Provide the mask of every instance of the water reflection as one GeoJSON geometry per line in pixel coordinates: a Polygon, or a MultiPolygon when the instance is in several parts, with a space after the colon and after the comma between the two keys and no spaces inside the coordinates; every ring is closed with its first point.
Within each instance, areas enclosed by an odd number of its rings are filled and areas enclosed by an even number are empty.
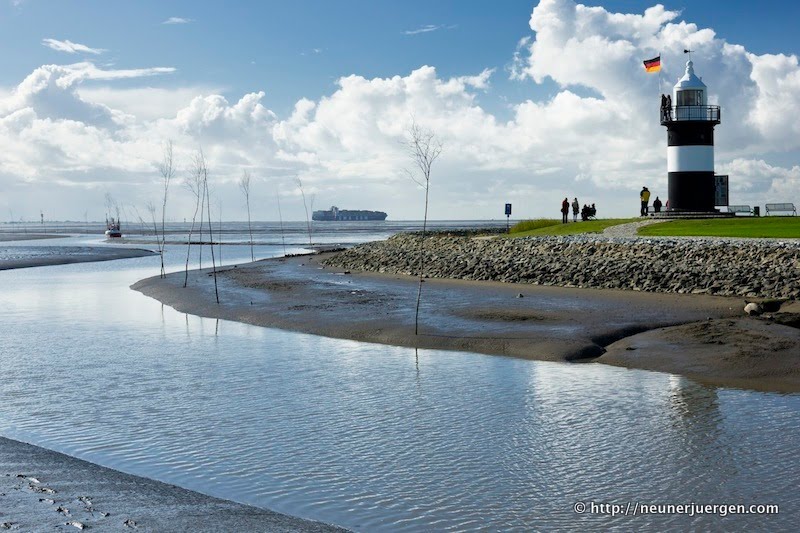
{"type": "MultiPolygon", "coordinates": [[[[455,352],[399,348],[311,336],[186,315],[127,289],[128,284],[159,271],[157,258],[48,268],[46,276],[30,271],[0,272],[0,318],[5,328],[0,363],[4,380],[0,392],[0,433],[39,444],[120,469],[264,507],[366,530],[607,528],[716,528],[713,518],[576,516],[571,508],[574,501],[721,502],[780,502],[787,513],[768,518],[771,527],[790,524],[799,500],[793,488],[800,471],[794,455],[800,432],[795,420],[800,397],[711,388],[668,375],[590,365],[565,365],[455,352]]],[[[248,247],[230,247],[224,255],[231,261],[249,257],[248,247]]],[[[737,517],[736,527],[764,525],[764,517],[737,517]]],[[[169,264],[180,269],[180,253],[169,264]]]]}

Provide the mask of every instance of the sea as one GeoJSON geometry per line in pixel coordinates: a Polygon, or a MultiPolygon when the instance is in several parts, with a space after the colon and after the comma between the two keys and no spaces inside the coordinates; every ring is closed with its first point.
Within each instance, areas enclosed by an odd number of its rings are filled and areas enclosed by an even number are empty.
{"type": "MultiPolygon", "coordinates": [[[[176,311],[129,288],[136,281],[160,273],[158,256],[0,271],[0,434],[119,470],[239,502],[361,531],[465,531],[731,529],[788,530],[798,524],[800,463],[798,459],[800,396],[711,386],[676,375],[591,364],[541,362],[455,351],[421,350],[322,337],[194,316],[176,311]],[[779,511],[765,514],[766,505],[776,505],[779,511]]],[[[305,252],[320,246],[346,247],[421,228],[419,221],[376,223],[300,223],[252,223],[255,259],[305,252]]],[[[57,239],[0,242],[0,259],[63,253],[96,245],[155,249],[155,239],[148,227],[128,228],[124,242],[108,243],[99,224],[1,225],[0,233],[56,233],[57,239]]],[[[215,242],[214,261],[230,265],[251,261],[250,228],[241,223],[224,223],[210,236],[193,234],[194,242],[215,242]]],[[[211,245],[187,247],[188,226],[172,223],[167,226],[166,266],[169,271],[182,270],[188,251],[192,265],[211,266],[211,245]]],[[[504,227],[504,221],[432,222],[435,229],[504,227]]]]}

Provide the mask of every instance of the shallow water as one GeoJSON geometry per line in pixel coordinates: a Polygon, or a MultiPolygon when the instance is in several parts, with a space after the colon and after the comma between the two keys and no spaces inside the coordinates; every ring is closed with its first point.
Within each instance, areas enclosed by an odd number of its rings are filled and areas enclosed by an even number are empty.
{"type": "MultiPolygon", "coordinates": [[[[390,347],[293,333],[184,315],[128,289],[130,283],[158,273],[158,257],[0,272],[0,323],[4,324],[0,354],[0,434],[62,451],[94,462],[223,497],[304,517],[369,531],[580,528],[704,528],[785,527],[797,521],[799,462],[796,458],[800,396],[706,387],[676,376],[587,364],[574,365],[529,361],[464,353],[390,347]],[[577,501],[612,503],[779,503],[782,514],[770,516],[626,516],[576,515],[572,507],[577,501]]],[[[224,246],[225,262],[248,259],[249,247],[224,246]]],[[[168,249],[170,269],[179,269],[185,249],[168,249]]],[[[259,247],[260,256],[279,254],[279,246],[259,247]]],[[[63,244],[85,244],[91,237],[64,239],[63,244]]]]}

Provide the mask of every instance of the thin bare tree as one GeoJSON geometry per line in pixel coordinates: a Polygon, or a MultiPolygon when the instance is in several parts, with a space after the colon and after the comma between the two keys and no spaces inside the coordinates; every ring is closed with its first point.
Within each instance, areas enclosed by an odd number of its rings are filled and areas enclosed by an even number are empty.
{"type": "MultiPolygon", "coordinates": [[[[195,196],[195,206],[187,244],[187,252],[185,266],[185,271],[184,288],[187,286],[189,265],[193,235],[198,213],[201,207],[204,181],[207,173],[207,170],[202,150],[198,150],[194,156],[188,179],[185,184],[186,188],[195,196]]],[[[202,226],[202,213],[201,215],[201,228],[202,226]]],[[[202,242],[201,243],[201,251],[202,249],[202,242]]],[[[200,239],[202,240],[202,233],[200,239]]]]}
{"type": "Polygon", "coordinates": [[[405,144],[413,163],[413,170],[406,169],[406,173],[416,183],[425,190],[425,200],[423,226],[419,247],[419,262],[418,273],[419,277],[415,316],[415,335],[418,335],[419,316],[424,268],[424,241],[426,235],[431,171],[433,164],[442,153],[442,145],[433,132],[422,127],[412,118],[412,123],[407,133],[405,144]]]}
{"type": "Polygon", "coordinates": [[[147,226],[147,223],[140,213],[135,205],[131,205],[131,209],[132,209],[139,223],[140,227],[140,231],[142,235],[145,235],[147,226]]]}
{"type": "Polygon", "coordinates": [[[280,229],[282,241],[284,256],[287,256],[283,223],[282,218],[282,214],[280,200],[280,191],[279,188],[276,192],[276,196],[279,216],[280,229]]]}
{"type": "Polygon", "coordinates": [[[156,218],[156,214],[157,210],[155,205],[152,200],[148,200],[145,206],[146,211],[150,214],[150,216],[154,230],[154,234],[156,238],[159,243],[159,253],[161,253],[160,241],[158,235],[158,226],[156,218]]]}
{"type": "Polygon", "coordinates": [[[218,239],[219,259],[219,263],[221,267],[223,263],[222,242],[222,200],[217,200],[218,214],[219,216],[218,221],[219,225],[218,226],[219,231],[218,232],[218,239]]]}
{"type": "Polygon", "coordinates": [[[172,140],[166,142],[163,148],[162,162],[159,165],[159,170],[162,179],[163,195],[161,213],[161,237],[159,247],[161,262],[161,277],[166,277],[164,262],[164,254],[166,239],[165,229],[166,209],[168,197],[168,193],[170,182],[174,176],[175,172],[174,166],[173,147],[172,140]]]}
{"type": "Polygon", "coordinates": [[[251,222],[250,201],[250,196],[251,176],[249,170],[244,170],[239,182],[239,186],[245,197],[247,210],[249,235],[250,239],[251,257],[251,261],[254,261],[253,235],[251,222]]]}
{"type": "Polygon", "coordinates": [[[215,293],[216,303],[219,304],[219,297],[216,266],[214,250],[213,235],[210,201],[210,198],[208,182],[208,173],[206,170],[204,177],[204,187],[207,217],[208,217],[208,227],[212,261],[212,265],[215,293]]]}
{"type": "MultiPolygon", "coordinates": [[[[309,215],[308,203],[307,202],[302,181],[299,176],[296,178],[296,182],[300,190],[302,197],[305,211],[307,226],[307,230],[309,242],[309,246],[312,246],[312,230],[311,221],[309,215]]],[[[312,199],[313,202],[313,196],[312,199]]]]}

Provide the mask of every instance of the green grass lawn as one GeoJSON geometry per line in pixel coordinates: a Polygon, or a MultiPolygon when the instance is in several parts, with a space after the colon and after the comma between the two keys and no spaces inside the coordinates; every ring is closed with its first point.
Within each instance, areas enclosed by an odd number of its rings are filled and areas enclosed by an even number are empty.
{"type": "Polygon", "coordinates": [[[739,217],[724,219],[700,219],[678,220],[655,224],[639,228],[639,235],[650,236],[705,236],[773,238],[800,238],[800,217],[777,217],[739,217]]]}
{"type": "Polygon", "coordinates": [[[561,223],[560,220],[550,219],[542,219],[530,221],[523,221],[512,227],[509,237],[513,238],[531,236],[544,236],[571,235],[583,233],[600,233],[606,228],[612,226],[642,220],[638,218],[614,219],[603,219],[586,221],[572,222],[565,224],[561,223]]]}

